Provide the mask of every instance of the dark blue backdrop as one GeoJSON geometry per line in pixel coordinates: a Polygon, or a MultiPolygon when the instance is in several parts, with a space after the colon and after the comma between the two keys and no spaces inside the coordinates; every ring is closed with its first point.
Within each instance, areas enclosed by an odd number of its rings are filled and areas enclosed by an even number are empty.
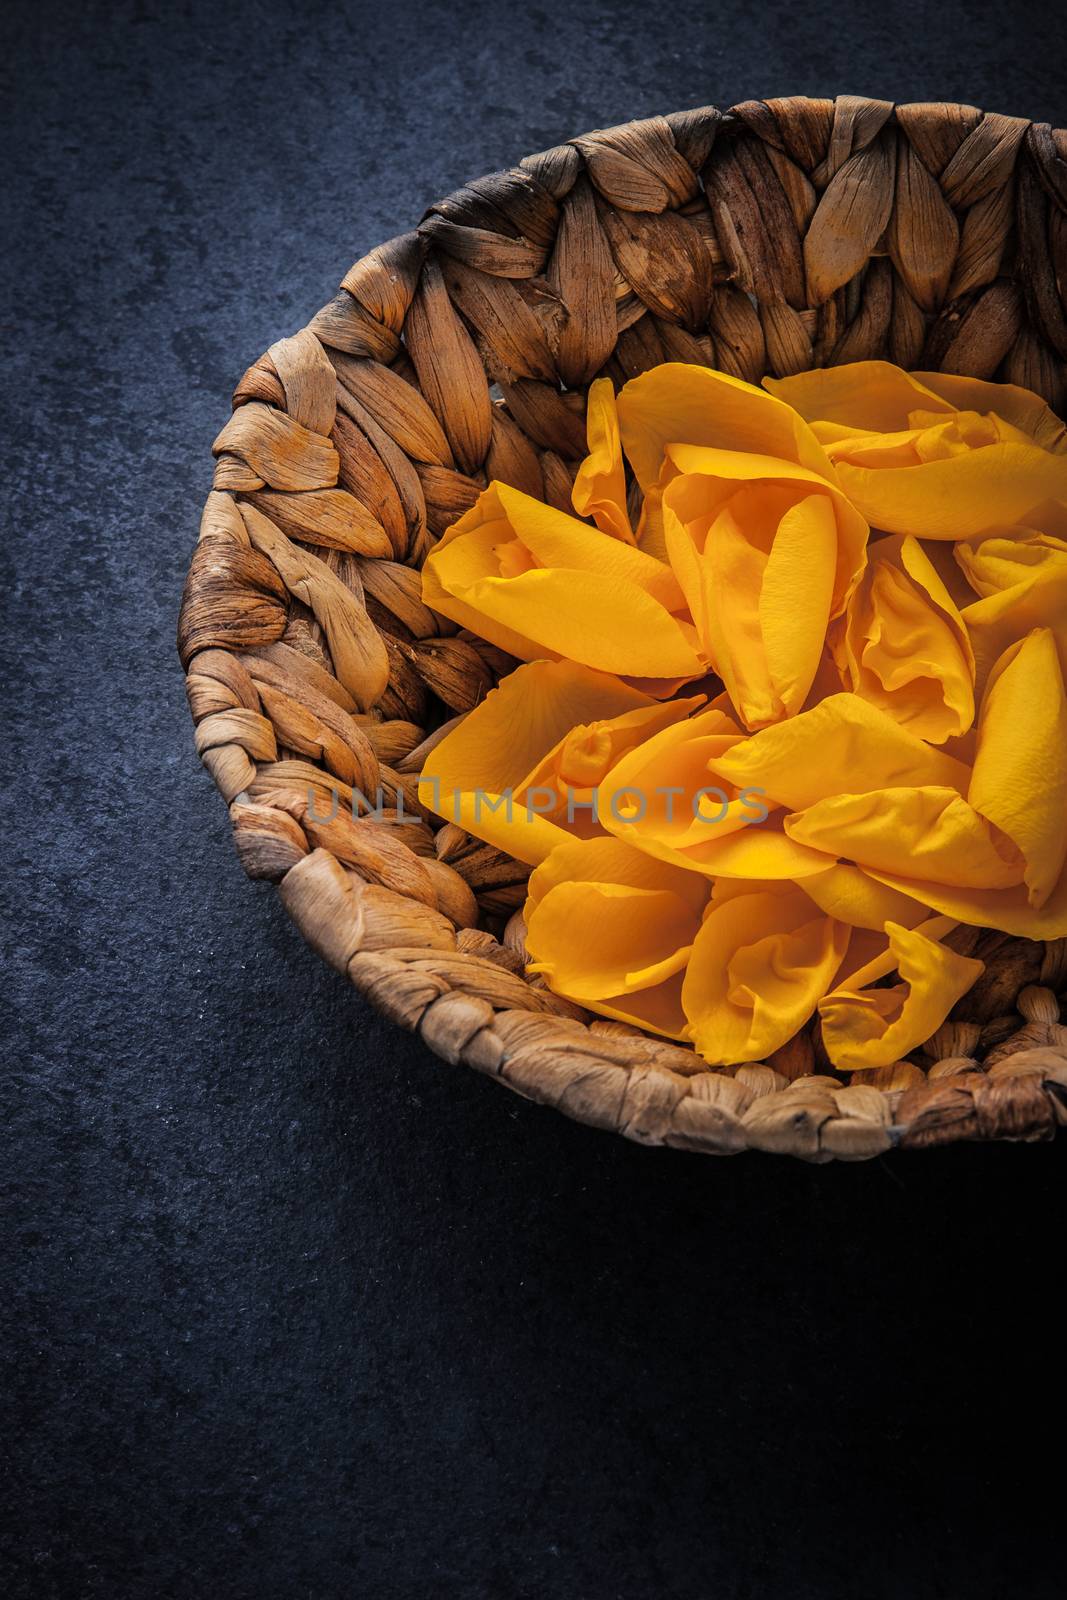
{"type": "Polygon", "coordinates": [[[271,893],[242,879],[222,805],[194,758],[173,640],[176,603],[232,382],[248,362],[327,300],[350,262],[460,182],[587,128],[657,111],[785,92],[947,98],[1067,124],[1056,5],[870,0],[794,5],[513,4],[9,3],[5,11],[5,307],[3,600],[6,937],[2,1292],[9,1356],[0,1439],[4,1595],[135,1600],[463,1597],[605,1600],[1052,1596],[1062,1492],[1044,1447],[1062,1434],[1061,1203],[1065,1148],[971,1148],[820,1171],[758,1157],[724,1163],[636,1149],[518,1101],[385,1026],[303,946],[271,893]]]}

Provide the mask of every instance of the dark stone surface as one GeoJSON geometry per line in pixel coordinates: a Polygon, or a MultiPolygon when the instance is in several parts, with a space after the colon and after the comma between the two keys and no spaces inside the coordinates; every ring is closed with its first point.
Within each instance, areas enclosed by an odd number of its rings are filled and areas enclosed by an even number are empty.
{"type": "Polygon", "coordinates": [[[565,5],[9,4],[3,13],[6,177],[3,604],[6,781],[2,1296],[8,1360],[0,1435],[1,1594],[163,1600],[437,1596],[587,1600],[1053,1596],[1062,1498],[1046,1448],[1062,1435],[1061,1200],[1066,1146],[973,1148],[825,1170],[753,1157],[725,1163],[633,1148],[516,1100],[386,1026],[306,950],[269,890],[248,885],[233,859],[224,808],[195,760],[172,640],[177,599],[230,386],[248,361],[322,305],[351,261],[458,183],[569,135],[628,116],[767,93],[858,91],[899,98],[951,98],[1067,123],[1057,7],[950,3],[684,7],[575,2],[565,5]]]}

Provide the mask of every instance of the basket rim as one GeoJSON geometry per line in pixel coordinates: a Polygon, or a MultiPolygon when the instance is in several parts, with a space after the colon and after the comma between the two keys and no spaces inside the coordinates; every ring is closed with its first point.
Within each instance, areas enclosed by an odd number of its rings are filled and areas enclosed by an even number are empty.
{"type": "MultiPolygon", "coordinates": [[[[443,696],[454,645],[380,626],[392,613],[368,578],[372,564],[403,591],[390,602],[417,614],[399,569],[416,570],[427,549],[387,542],[405,489],[441,517],[474,476],[478,446],[463,437],[456,405],[420,354],[445,338],[459,367],[485,346],[478,292],[496,312],[519,301],[514,285],[551,268],[567,319],[584,290],[562,259],[564,230],[606,238],[614,215],[632,233],[710,210],[705,179],[722,149],[742,138],[789,188],[788,167],[801,171],[817,210],[816,183],[889,138],[934,177],[970,211],[1000,189],[981,189],[993,167],[1008,172],[1000,187],[1021,190],[1032,166],[1067,229],[1067,138],[1042,125],[938,101],[907,106],[847,96],[742,102],[724,113],[708,106],[591,131],[470,184],[431,206],[416,229],[372,250],[347,272],[337,298],[247,371],[235,394],[233,417],[216,442],[217,470],[183,596],[178,638],[200,754],[230,806],[238,854],[250,876],[272,880],[305,939],[388,1018],[417,1033],[442,1059],[486,1073],[518,1094],[639,1142],[728,1155],[749,1147],[823,1163],[969,1139],[1049,1139],[1067,1118],[1067,1029],[1058,1029],[1057,992],[1067,976],[1067,940],[1051,944],[1018,975],[1014,1027],[984,1064],[971,1051],[854,1076],[852,1082],[809,1066],[790,1078],[764,1062],[728,1069],[685,1065],[686,1049],[586,1014],[526,980],[511,950],[487,933],[464,928],[456,884],[412,850],[414,888],[401,915],[393,888],[312,831],[293,791],[302,779],[277,770],[292,761],[336,786],[355,761],[373,759],[404,794],[403,756],[394,772],[345,703],[369,712],[344,684],[329,623],[322,655],[333,675],[301,666],[296,694],[286,650],[290,618],[307,598],[321,633],[330,597],[345,612],[345,646],[390,653],[390,672],[443,696]],[[345,359],[371,369],[372,391],[340,383],[345,359]],[[455,272],[470,298],[451,301],[438,262],[455,272]],[[328,478],[349,428],[354,456],[328,478]],[[346,570],[353,601],[337,597],[346,570]]],[[[726,197],[713,220],[707,282],[745,286],[720,239],[722,215],[745,239],[746,199],[726,197]]],[[[669,311],[639,277],[640,264],[611,233],[609,264],[639,308],[633,325],[669,311]]],[[[539,420],[542,468],[568,424],[560,401],[581,361],[560,354],[555,370],[557,405],[539,420]]],[[[510,371],[495,407],[520,433],[539,379],[510,371]]],[[[965,323],[1002,281],[952,303],[965,323]]],[[[677,270],[679,303],[688,291],[677,270]]]]}

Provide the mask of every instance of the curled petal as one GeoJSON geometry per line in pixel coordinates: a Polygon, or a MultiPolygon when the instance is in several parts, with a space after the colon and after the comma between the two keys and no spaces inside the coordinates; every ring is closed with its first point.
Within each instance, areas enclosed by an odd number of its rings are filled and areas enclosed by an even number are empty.
{"type": "Polygon", "coordinates": [[[927,936],[921,929],[909,929],[889,921],[886,928],[891,965],[899,972],[901,983],[892,987],[864,987],[870,976],[854,972],[845,985],[829,993],[819,1003],[823,1043],[835,1068],[848,1071],[892,1065],[929,1038],[945,1019],[954,1004],[967,992],[984,969],[983,962],[963,957],[927,936]]]}
{"type": "Polygon", "coordinates": [[[983,598],[1014,589],[1028,577],[1041,572],[1058,571],[1067,565],[1067,541],[1049,533],[1020,528],[1000,537],[990,537],[975,545],[961,544],[954,551],[955,558],[975,592],[983,598]]]}
{"type": "Polygon", "coordinates": [[[792,491],[782,496],[785,506],[812,496],[828,498],[838,536],[834,569],[832,609],[840,612],[863,564],[868,535],[867,526],[833,481],[828,482],[820,473],[807,467],[763,454],[685,444],[668,446],[666,454],[669,462],[688,485],[683,490],[672,477],[664,488],[682,521],[696,521],[721,509],[740,488],[748,486],[771,491],[792,491]]]}
{"type": "Polygon", "coordinates": [[[843,609],[864,565],[867,526],[835,486],[805,467],[761,455],[692,445],[669,445],[667,454],[677,473],[661,491],[666,547],[703,645],[747,727],[760,727],[797,713],[810,692],[822,655],[828,621],[843,609]]]}
{"type": "Polygon", "coordinates": [[[586,421],[588,454],[579,467],[572,490],[572,504],[580,517],[591,517],[601,531],[630,544],[635,544],[626,505],[626,483],[614,389],[609,379],[596,379],[590,387],[587,399],[586,421]]]}
{"type": "Polygon", "coordinates": [[[656,559],[510,487],[494,482],[430,553],[423,569],[423,597],[428,605],[521,658],[563,657],[600,670],[659,678],[694,677],[704,670],[689,629],[671,613],[683,610],[685,603],[672,572],[656,559]]]}
{"type": "Polygon", "coordinates": [[[623,447],[643,491],[658,480],[666,446],[677,444],[714,446],[725,450],[755,453],[803,465],[832,481],[834,475],[817,440],[793,407],[754,386],[723,373],[684,363],[665,363],[628,382],[618,396],[618,412],[623,447]]]}
{"type": "Polygon", "coordinates": [[[961,614],[974,649],[977,687],[982,691],[993,665],[1008,647],[1036,628],[1050,628],[1056,644],[1062,672],[1067,679],[1067,542],[1040,534],[1028,539],[988,539],[975,548],[958,544],[955,552],[957,561],[980,598],[964,608],[961,614]]]}
{"type": "Polygon", "coordinates": [[[1034,440],[1041,447],[1054,453],[1067,453],[1067,428],[1045,401],[1032,391],[1012,384],[986,381],[942,372],[922,372],[913,375],[922,385],[956,410],[996,414],[1034,440]]]}
{"type": "Polygon", "coordinates": [[[863,362],[766,382],[771,392],[795,406],[809,422],[836,468],[841,487],[872,526],[895,533],[950,540],[972,538],[1000,525],[1029,521],[1028,515],[1045,502],[1067,499],[1067,440],[1062,427],[1039,399],[1023,390],[933,374],[908,374],[886,362],[863,362]]]}
{"type": "Polygon", "coordinates": [[[1037,940],[1050,940],[1067,937],[1067,872],[1062,873],[1058,882],[1046,901],[1040,907],[1032,904],[1025,883],[1004,890],[985,890],[923,882],[897,874],[880,873],[870,868],[870,875],[882,884],[913,899],[919,899],[929,908],[954,920],[975,926],[997,929],[1010,935],[1037,940]]]}
{"type": "Polygon", "coordinates": [[[742,805],[738,794],[715,785],[708,764],[744,737],[733,721],[717,708],[665,727],[621,758],[610,770],[598,789],[603,826],[618,837],[682,866],[689,865],[686,853],[692,846],[706,843],[752,821],[760,809],[758,804],[742,805]]]}
{"type": "Polygon", "coordinates": [[[899,725],[886,712],[855,695],[844,693],[830,696],[798,716],[761,731],[733,747],[715,762],[715,773],[739,788],[757,786],[771,799],[796,811],[814,804],[840,785],[857,794],[890,787],[945,786],[965,793],[970,773],[963,763],[935,749],[899,725]]]}
{"type": "Polygon", "coordinates": [[[848,946],[849,930],[821,913],[801,890],[741,894],[712,905],[695,940],[682,988],[682,999],[695,1047],[709,1063],[728,1064],[757,1059],[786,1043],[809,1018],[837,972],[848,946]]]}
{"type": "MultiPolygon", "coordinates": [[[[831,496],[815,493],[791,505],[779,522],[763,571],[758,603],[760,639],[770,694],[789,716],[800,711],[811,689],[822,655],[828,621],[835,608],[835,575],[839,566],[838,528],[831,496]]],[[[724,640],[730,636],[730,607],[727,602],[718,608],[718,618],[724,640]]],[[[743,658],[739,652],[730,654],[731,663],[738,667],[743,658]]],[[[758,701],[766,697],[761,683],[754,698],[758,701]]],[[[758,726],[764,719],[747,718],[748,726],[758,726]]],[[[858,567],[848,573],[851,582],[858,567]]],[[[729,687],[725,671],[721,674],[729,687]]]]}
{"type": "Polygon", "coordinates": [[[829,916],[854,928],[881,933],[889,920],[910,928],[928,917],[928,907],[909,896],[887,887],[853,864],[838,862],[821,873],[806,877],[802,886],[811,899],[829,916]]]}
{"type": "Polygon", "coordinates": [[[591,795],[607,772],[627,751],[701,704],[699,698],[661,703],[606,674],[568,662],[534,662],[515,670],[429,752],[420,780],[420,799],[431,809],[520,860],[535,864],[576,833],[598,831],[591,795]]]}
{"type": "Polygon", "coordinates": [[[1009,843],[999,846],[987,822],[955,789],[939,787],[902,787],[857,794],[834,795],[784,819],[785,832],[795,841],[849,860],[870,871],[897,873],[904,871],[925,882],[984,889],[1006,888],[1020,882],[1024,865],[1018,851],[1009,843]]]}
{"type": "Polygon", "coordinates": [[[884,530],[931,539],[961,540],[974,537],[1003,523],[1025,522],[1029,513],[1047,499],[1067,498],[1067,456],[1053,455],[1030,443],[1009,442],[987,444],[963,453],[896,466],[854,465],[846,456],[848,442],[831,448],[842,488],[869,523],[884,530]]]}
{"type": "Polygon", "coordinates": [[[563,883],[546,896],[531,914],[527,947],[535,958],[530,971],[543,973],[553,988],[579,1001],[594,1003],[607,997],[649,987],[683,969],[691,946],[683,941],[690,932],[685,904],[668,889],[640,889],[623,885],[588,882],[563,883]]]}
{"type": "Polygon", "coordinates": [[[562,845],[532,874],[526,912],[529,971],[541,974],[555,991],[597,1011],[676,1038],[684,1037],[686,1023],[680,1004],[681,979],[709,892],[706,884],[696,876],[655,861],[616,839],[604,838],[562,845]]]}
{"type": "Polygon", "coordinates": [[[708,897],[708,886],[686,872],[655,861],[628,843],[608,836],[586,841],[567,840],[530,875],[527,912],[532,911],[550,890],[569,882],[600,882],[647,890],[667,889],[679,896],[698,923],[708,897]]]}
{"type": "Polygon", "coordinates": [[[819,369],[783,379],[764,379],[765,388],[794,407],[810,423],[832,424],[861,433],[894,432],[908,428],[910,414],[917,411],[949,415],[956,412],[995,413],[1046,450],[1061,453],[1067,451],[1067,430],[1043,400],[1033,392],[1010,384],[996,383],[940,372],[908,373],[885,361],[866,361],[819,369]]]}
{"type": "Polygon", "coordinates": [[[753,817],[752,824],[703,845],[697,845],[687,852],[687,859],[692,868],[717,880],[733,878],[756,880],[805,880],[808,876],[825,871],[834,861],[834,856],[792,840],[783,830],[780,816],[761,822],[753,817]]]}
{"type": "Polygon", "coordinates": [[[991,674],[979,721],[977,750],[968,796],[971,805],[1015,844],[1025,861],[1024,878],[1031,904],[1038,909],[1045,904],[1062,878],[1067,857],[1067,700],[1055,642],[1049,629],[1036,629],[1000,657],[991,674]]]}
{"type": "Polygon", "coordinates": [[[974,656],[962,616],[921,544],[913,537],[881,539],[869,547],[868,565],[849,603],[845,623],[835,642],[835,659],[851,690],[888,711],[895,720],[929,742],[940,744],[969,730],[974,718],[974,656]]]}
{"type": "Polygon", "coordinates": [[[943,411],[947,416],[959,408],[949,400],[943,399],[917,376],[884,361],[865,361],[811,370],[791,377],[764,379],[764,388],[797,410],[808,423],[828,423],[861,433],[895,432],[907,427],[909,414],[916,410],[943,411]]]}

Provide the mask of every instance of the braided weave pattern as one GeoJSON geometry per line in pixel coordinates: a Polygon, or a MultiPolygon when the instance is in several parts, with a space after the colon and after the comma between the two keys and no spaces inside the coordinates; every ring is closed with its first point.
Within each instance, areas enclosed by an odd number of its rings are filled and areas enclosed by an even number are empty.
{"type": "Polygon", "coordinates": [[[1058,1019],[1067,977],[1067,940],[1041,945],[989,932],[974,947],[987,969],[921,1057],[844,1081],[831,1074],[811,1029],[766,1061],[711,1072],[688,1050],[587,1015],[524,975],[520,911],[528,869],[420,811],[415,782],[436,725],[480,700],[512,660],[427,610],[417,572],[430,546],[493,477],[569,511],[573,475],[585,451],[585,387],[600,374],[619,384],[668,359],[706,364],[748,380],[870,358],[1025,385],[1062,412],[1067,388],[1067,133],[964,106],[842,98],[748,101],[725,113],[707,107],[591,133],[466,186],[433,206],[416,230],[380,246],[350,268],[335,300],[246,371],[215,447],[215,473],[182,602],[178,640],[200,755],[230,807],[238,853],[250,876],[278,882],[284,903],[310,944],[392,1019],[419,1032],[440,1057],[490,1074],[520,1094],[643,1142],[725,1154],[752,1147],[821,1161],[965,1139],[1049,1137],[1067,1117],[1067,1030],[1058,1019]],[[381,798],[381,815],[352,815],[353,794],[381,798]]]}

